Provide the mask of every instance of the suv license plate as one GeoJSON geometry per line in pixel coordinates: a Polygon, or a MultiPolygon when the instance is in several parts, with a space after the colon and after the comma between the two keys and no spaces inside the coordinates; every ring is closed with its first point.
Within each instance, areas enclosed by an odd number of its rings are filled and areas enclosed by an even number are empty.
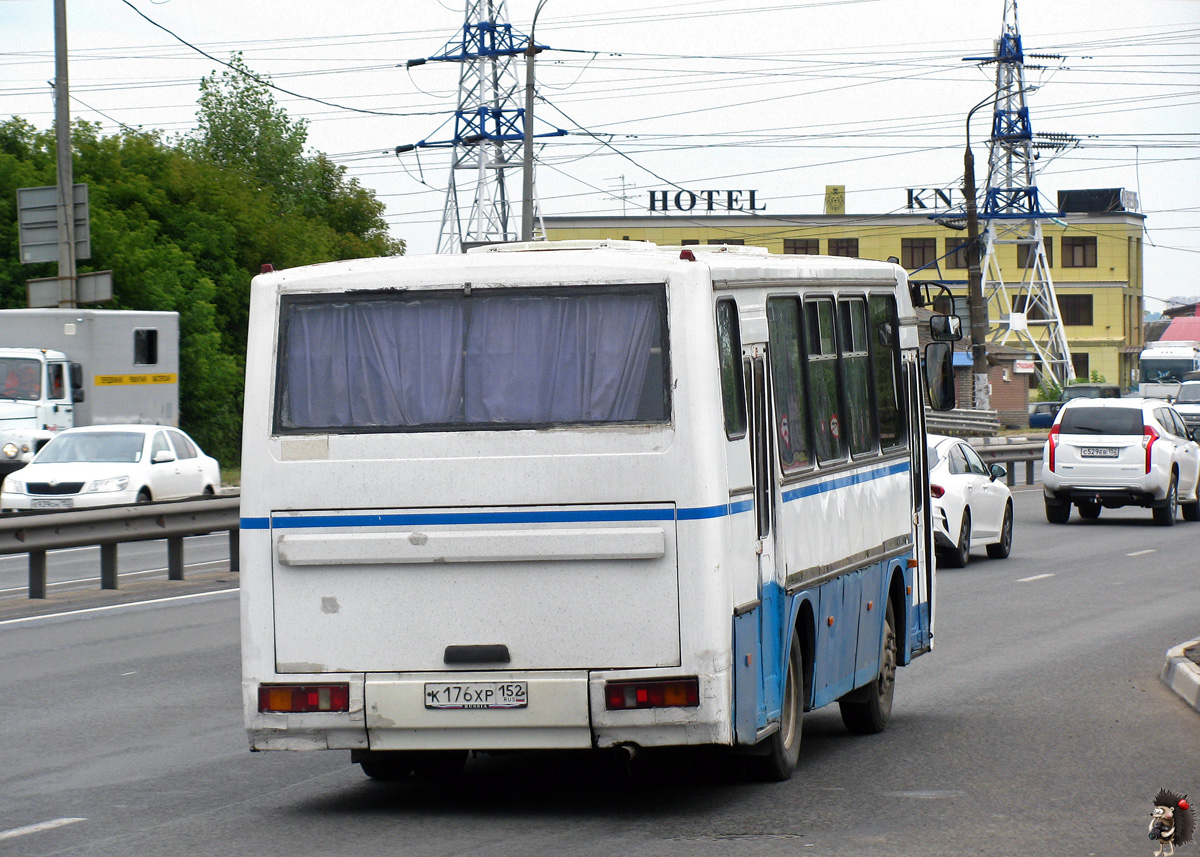
{"type": "Polygon", "coordinates": [[[1101,458],[1117,458],[1119,454],[1118,448],[1098,447],[1083,447],[1080,452],[1082,457],[1101,458]]]}
{"type": "Polygon", "coordinates": [[[507,709],[527,707],[527,682],[496,682],[428,683],[424,684],[425,704],[426,709],[507,709]]]}

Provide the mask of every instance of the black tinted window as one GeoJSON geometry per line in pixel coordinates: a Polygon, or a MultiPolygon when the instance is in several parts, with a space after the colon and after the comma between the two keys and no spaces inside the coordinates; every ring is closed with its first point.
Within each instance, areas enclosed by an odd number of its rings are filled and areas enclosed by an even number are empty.
{"type": "Polygon", "coordinates": [[[1079,407],[1065,409],[1059,428],[1060,432],[1064,434],[1143,435],[1142,411],[1138,408],[1117,408],[1079,407]]]}

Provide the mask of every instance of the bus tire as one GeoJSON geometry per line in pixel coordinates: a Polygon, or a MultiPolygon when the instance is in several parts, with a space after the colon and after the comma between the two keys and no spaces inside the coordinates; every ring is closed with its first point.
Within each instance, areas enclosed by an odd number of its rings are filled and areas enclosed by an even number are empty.
{"type": "Polygon", "coordinates": [[[360,753],[354,752],[351,759],[359,764],[364,774],[374,780],[385,782],[393,782],[406,779],[412,774],[413,770],[410,754],[403,752],[373,752],[368,751],[360,753]]]}
{"type": "Polygon", "coordinates": [[[839,700],[839,704],[842,720],[848,730],[855,734],[874,734],[883,731],[889,721],[893,703],[895,678],[898,661],[898,642],[895,630],[894,608],[889,598],[885,613],[879,675],[871,684],[856,690],[839,700]]]}
{"type": "Polygon", "coordinates": [[[803,710],[805,702],[804,685],[804,659],[798,633],[793,630],[781,707],[779,728],[755,748],[756,753],[747,758],[749,772],[754,779],[775,782],[790,780],[798,761],[802,734],[803,710]]]}
{"type": "Polygon", "coordinates": [[[465,766],[469,754],[468,750],[442,750],[440,751],[412,751],[411,756],[411,763],[413,772],[417,778],[430,781],[441,781],[453,779],[459,775],[465,766]]]}

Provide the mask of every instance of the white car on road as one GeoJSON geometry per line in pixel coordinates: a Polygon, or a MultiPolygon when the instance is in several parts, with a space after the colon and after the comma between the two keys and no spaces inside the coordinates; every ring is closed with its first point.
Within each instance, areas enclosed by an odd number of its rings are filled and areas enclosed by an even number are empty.
{"type": "Polygon", "coordinates": [[[175,427],[151,425],[110,425],[74,428],[60,432],[42,448],[29,465],[6,476],[0,496],[0,509],[7,511],[80,508],[172,499],[214,493],[220,485],[219,462],[203,453],[187,435],[175,427]]]}
{"type": "Polygon", "coordinates": [[[1166,526],[1174,525],[1180,507],[1186,521],[1200,521],[1200,449],[1178,412],[1163,399],[1124,398],[1120,399],[1078,399],[1065,403],[1050,431],[1043,453],[1042,477],[1047,519],[1052,523],[1067,523],[1074,505],[1083,518],[1096,519],[1104,507],[1113,508],[1132,505],[1151,508],[1155,524],[1166,526]]]}
{"type": "Polygon", "coordinates": [[[988,468],[973,448],[962,439],[928,434],[927,440],[932,512],[936,548],[942,564],[951,567],[963,567],[969,562],[971,545],[985,545],[989,557],[1006,559],[1011,551],[1014,516],[1010,490],[1005,483],[1006,469],[997,463],[988,468]]]}

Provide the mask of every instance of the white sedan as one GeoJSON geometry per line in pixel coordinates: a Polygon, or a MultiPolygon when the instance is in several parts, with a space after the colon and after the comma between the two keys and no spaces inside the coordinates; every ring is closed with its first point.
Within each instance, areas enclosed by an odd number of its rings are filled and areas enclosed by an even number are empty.
{"type": "Polygon", "coordinates": [[[81,508],[173,499],[212,493],[220,486],[219,462],[203,453],[187,435],[174,427],[151,425],[110,425],[74,428],[60,432],[41,449],[29,465],[6,476],[0,495],[0,508],[4,511],[81,508]]]}
{"type": "Polygon", "coordinates": [[[959,568],[969,563],[971,545],[985,545],[989,557],[1001,559],[1010,556],[1013,534],[1013,505],[1010,491],[1005,483],[1006,469],[998,464],[987,467],[972,447],[962,439],[928,434],[927,441],[932,513],[936,548],[944,565],[959,568]]]}

